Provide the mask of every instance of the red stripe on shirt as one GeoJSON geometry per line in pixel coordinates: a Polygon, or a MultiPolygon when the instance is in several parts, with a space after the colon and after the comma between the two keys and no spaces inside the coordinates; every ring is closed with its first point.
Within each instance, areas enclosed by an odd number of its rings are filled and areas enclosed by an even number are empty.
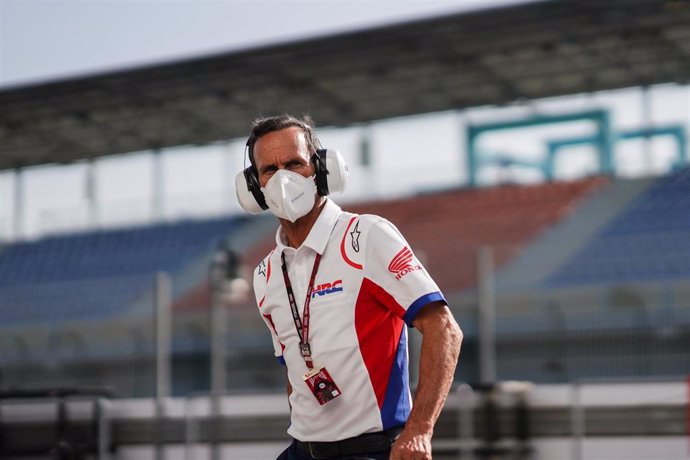
{"type": "Polygon", "coordinates": [[[267,267],[266,281],[270,280],[271,272],[271,257],[275,249],[275,248],[269,253],[267,267]]]}
{"type": "Polygon", "coordinates": [[[405,311],[386,291],[369,279],[364,278],[360,289],[355,308],[355,325],[361,354],[365,364],[376,396],[379,409],[383,406],[388,382],[395,357],[400,335],[404,323],[401,318],[405,311]],[[395,314],[392,309],[396,310],[395,314]]]}
{"type": "MultiPolygon", "coordinates": [[[[266,282],[267,284],[269,280],[271,275],[271,256],[274,251],[275,251],[275,247],[269,254],[268,257],[267,269],[266,276],[266,282]]],[[[265,295],[259,302],[259,308],[261,308],[265,300],[265,295]]]]}
{"type": "Polygon", "coordinates": [[[359,216],[353,216],[348,224],[347,228],[343,235],[341,242],[341,254],[346,263],[357,269],[362,269],[362,265],[356,263],[350,259],[347,255],[345,248],[345,242],[349,231],[352,224],[359,216]]]}
{"type": "Polygon", "coordinates": [[[278,334],[274,323],[270,314],[264,314],[262,315],[266,318],[270,325],[274,333],[276,338],[280,344],[281,346],[281,351],[284,352],[285,348],[285,347],[280,340],[278,340],[278,334]]]}

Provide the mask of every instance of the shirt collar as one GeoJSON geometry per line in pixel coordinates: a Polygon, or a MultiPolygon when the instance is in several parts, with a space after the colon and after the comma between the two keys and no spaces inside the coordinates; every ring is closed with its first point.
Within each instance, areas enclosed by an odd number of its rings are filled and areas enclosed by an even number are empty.
{"type": "MultiPolygon", "coordinates": [[[[324,252],[332,231],[341,212],[341,208],[331,200],[327,198],[323,208],[320,214],[302,245],[310,248],[320,254],[324,252]]],[[[276,233],[276,243],[279,254],[289,246],[284,245],[282,227],[279,227],[276,233]]]]}

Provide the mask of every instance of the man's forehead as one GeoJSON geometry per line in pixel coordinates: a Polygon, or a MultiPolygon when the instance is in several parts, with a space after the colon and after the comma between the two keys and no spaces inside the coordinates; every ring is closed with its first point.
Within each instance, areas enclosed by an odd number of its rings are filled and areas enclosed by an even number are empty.
{"type": "Polygon", "coordinates": [[[299,127],[289,127],[283,129],[270,132],[263,135],[256,142],[256,146],[279,143],[298,145],[306,145],[306,139],[304,131],[299,127]]]}
{"type": "Polygon", "coordinates": [[[290,127],[284,129],[268,133],[260,137],[256,142],[254,148],[254,154],[256,159],[265,154],[302,154],[307,152],[307,144],[305,134],[301,128],[297,127],[290,127]]]}

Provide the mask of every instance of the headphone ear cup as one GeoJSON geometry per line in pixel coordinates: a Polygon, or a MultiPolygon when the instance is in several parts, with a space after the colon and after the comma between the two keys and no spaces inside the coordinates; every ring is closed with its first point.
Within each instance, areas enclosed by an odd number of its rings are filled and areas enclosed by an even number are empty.
{"type": "Polygon", "coordinates": [[[322,197],[333,193],[340,193],[345,190],[349,176],[349,171],[346,163],[339,150],[327,149],[319,149],[316,154],[317,158],[316,165],[316,180],[317,190],[322,197]]]}
{"type": "Polygon", "coordinates": [[[247,212],[253,214],[259,214],[264,210],[268,209],[264,196],[257,181],[254,167],[250,166],[237,174],[235,180],[236,196],[241,208],[247,212]]]}

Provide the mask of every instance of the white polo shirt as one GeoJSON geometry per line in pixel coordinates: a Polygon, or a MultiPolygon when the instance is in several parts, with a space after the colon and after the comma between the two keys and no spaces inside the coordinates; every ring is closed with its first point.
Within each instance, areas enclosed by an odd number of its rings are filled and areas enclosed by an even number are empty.
{"type": "Polygon", "coordinates": [[[432,301],[446,301],[435,283],[414,255],[404,238],[390,222],[375,215],[357,215],[345,212],[328,199],[321,213],[305,241],[298,249],[285,246],[280,228],[276,235],[276,248],[259,264],[254,273],[254,288],[259,310],[271,333],[276,356],[281,363],[286,364],[291,387],[291,424],[287,433],[301,441],[334,441],[383,430],[404,424],[409,415],[411,404],[408,376],[407,332],[404,323],[410,326],[420,309],[432,301]],[[310,323],[309,338],[315,365],[325,367],[343,394],[323,405],[319,404],[302,377],[309,370],[299,352],[299,339],[288,301],[281,266],[281,255],[283,251],[298,308],[302,316],[307,287],[317,252],[322,255],[310,306],[310,323]]]}

